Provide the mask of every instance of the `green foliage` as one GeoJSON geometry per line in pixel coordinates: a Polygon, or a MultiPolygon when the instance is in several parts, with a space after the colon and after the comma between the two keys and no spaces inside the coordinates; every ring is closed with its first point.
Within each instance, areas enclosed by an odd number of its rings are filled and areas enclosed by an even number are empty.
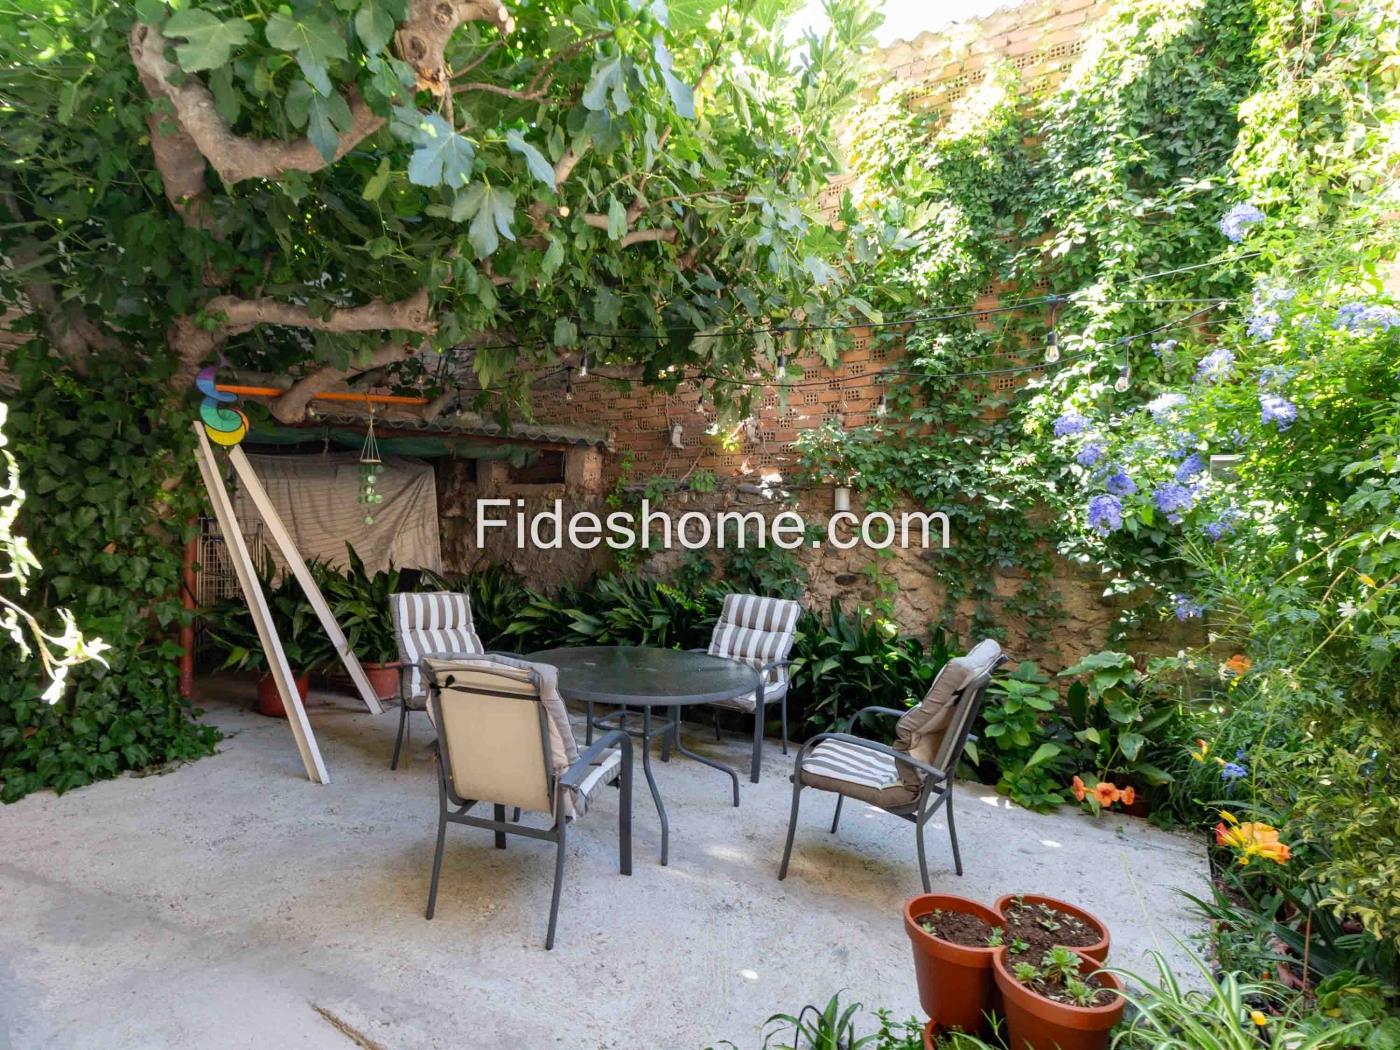
{"type": "MultiPolygon", "coordinates": [[[[280,573],[270,551],[266,551],[256,573],[287,661],[294,674],[324,671],[337,661],[337,654],[295,576],[289,572],[280,573]]],[[[220,668],[268,672],[267,659],[249,605],[240,595],[202,613],[213,643],[225,654],[220,668]]],[[[349,582],[337,586],[334,580],[345,580],[332,570],[319,565],[312,568],[334,610],[338,608],[352,620],[347,628],[345,619],[340,621],[350,637],[368,644],[373,639],[364,637],[365,619],[373,615],[367,605],[352,600],[349,582]]],[[[369,650],[360,653],[365,659],[376,660],[369,650]]],[[[385,601],[383,615],[388,616],[388,605],[385,601]]]]}
{"type": "Polygon", "coordinates": [[[1130,780],[1153,786],[1170,783],[1171,775],[1147,759],[1149,741],[1159,738],[1174,739],[1176,708],[1158,702],[1152,692],[1144,688],[1144,678],[1128,654],[1106,651],[1089,655],[1075,665],[1060,672],[1060,677],[1084,677],[1071,683],[1066,694],[1066,726],[1075,741],[1082,746],[1082,758],[1098,780],[1130,780]]]}
{"type": "MultiPolygon", "coordinates": [[[[35,271],[0,276],[0,298],[10,304],[37,274],[56,286],[60,307],[136,347],[160,347],[177,319],[214,331],[221,321],[210,300],[262,297],[307,313],[294,327],[263,324],[233,332],[223,349],[234,366],[297,373],[327,363],[343,368],[384,343],[382,330],[301,332],[336,309],[430,292],[431,345],[442,351],[470,341],[488,344],[470,359],[480,380],[510,402],[528,398],[527,366],[557,361],[561,318],[574,332],[675,329],[675,337],[626,343],[582,337],[595,362],[639,363],[647,382],[674,383],[667,369],[689,365],[736,376],[770,358],[771,340],[689,337],[693,331],[791,318],[843,320],[850,308],[844,273],[829,264],[841,248],[839,233],[811,218],[814,192],[837,168],[835,122],[857,93],[860,53],[880,20],[860,0],[830,0],[830,29],[793,41],[771,4],[703,4],[683,13],[623,0],[554,0],[501,6],[514,23],[507,33],[483,18],[459,25],[446,43],[443,67],[414,68],[415,56],[398,52],[410,6],[399,0],[268,6],[246,0],[113,4],[37,2],[0,30],[0,63],[8,109],[0,175],[9,208],[0,250],[35,261],[35,271]],[[273,152],[305,136],[324,167],[299,154],[272,178],[200,178],[187,157],[161,172],[152,151],[148,115],[160,134],[176,135],[187,117],[141,80],[130,52],[133,27],[175,64],[166,80],[209,94],[201,115],[227,123],[200,141],[216,169],[264,148],[273,152]],[[174,174],[199,187],[183,218],[161,193],[174,174]],[[232,134],[246,141],[239,152],[208,143],[232,134]]],[[[404,368],[404,383],[435,388],[436,376],[404,368]]]]}
{"type": "Polygon", "coordinates": [[[980,742],[969,742],[967,755],[975,766],[981,765],[984,753],[996,769],[997,789],[1022,806],[1036,810],[1052,809],[1065,801],[1064,788],[1068,764],[1063,755],[1066,746],[1050,737],[1048,727],[1054,719],[1060,696],[1033,662],[1023,661],[1011,674],[994,678],[990,685],[981,715],[980,742]]]}
{"type": "Polygon", "coordinates": [[[23,469],[29,497],[17,524],[44,567],[32,576],[30,598],[38,614],[62,605],[76,610],[82,630],[99,634],[112,645],[106,668],[94,663],[72,668],[64,696],[53,706],[41,699],[47,685],[41,666],[7,645],[0,653],[0,674],[6,683],[0,707],[0,799],[10,802],[42,787],[63,791],[127,771],[208,754],[219,738],[216,730],[194,722],[195,713],[177,692],[179,647],[174,636],[186,616],[179,596],[182,542],[195,512],[189,433],[172,436],[162,425],[169,408],[166,373],[159,364],[136,369],[116,355],[92,357],[85,378],[51,361],[34,345],[14,351],[5,365],[19,385],[6,426],[11,446],[23,469]]]}
{"type": "MultiPolygon", "coordinates": [[[[940,628],[935,630],[928,648],[917,639],[900,635],[895,624],[858,606],[848,612],[833,598],[825,619],[807,610],[800,619],[792,656],[790,702],[805,714],[805,725],[811,732],[844,729],[847,721],[857,711],[867,706],[908,707],[922,699],[938,669],[950,658],[949,643],[940,628]]],[[[884,725],[872,728],[891,732],[892,726],[884,725]]]]}
{"type": "MultiPolygon", "coordinates": [[[[325,565],[312,566],[313,574],[337,622],[346,635],[349,646],[361,660],[377,663],[392,663],[399,659],[399,650],[392,619],[390,599],[393,594],[415,589],[419,573],[388,568],[371,575],[366,571],[363,561],[352,545],[347,543],[347,561],[344,570],[337,570],[325,565]]],[[[338,663],[333,648],[318,669],[324,670],[338,663]]]]}

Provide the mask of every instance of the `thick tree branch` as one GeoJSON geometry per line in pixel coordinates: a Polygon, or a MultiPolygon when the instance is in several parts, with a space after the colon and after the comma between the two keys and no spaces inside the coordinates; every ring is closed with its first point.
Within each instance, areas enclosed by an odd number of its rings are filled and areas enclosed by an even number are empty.
{"type": "MultiPolygon", "coordinates": [[[[163,57],[168,43],[157,27],[136,23],[129,36],[129,49],[135,66],[147,89],[170,102],[176,123],[203,158],[230,184],[252,178],[276,178],[286,171],[318,172],[327,166],[327,161],[308,139],[263,141],[236,136],[216,108],[213,96],[198,77],[186,76],[177,88],[170,79],[178,70],[163,57]]],[[[193,154],[186,145],[168,142],[162,144],[170,168],[161,167],[162,178],[167,180],[166,193],[174,200],[186,195],[196,179],[192,169],[193,154]]],[[[383,125],[384,119],[374,114],[357,94],[352,92],[348,99],[352,120],[350,129],[342,135],[333,160],[339,159],[383,125]]],[[[197,178],[202,189],[202,163],[197,178]]]]}
{"type": "MultiPolygon", "coordinates": [[[[618,241],[619,247],[625,248],[637,243],[656,242],[674,242],[678,234],[677,229],[648,229],[632,231],[623,235],[618,241]]],[[[590,213],[583,216],[584,222],[590,227],[606,231],[609,229],[609,221],[607,216],[599,213],[590,213]]]]}
{"type": "Polygon", "coordinates": [[[419,349],[410,342],[397,341],[383,344],[365,363],[346,369],[323,367],[297,381],[271,404],[270,411],[275,418],[286,425],[304,421],[309,403],[318,395],[354,376],[404,360],[412,356],[419,349]]]}
{"type": "Polygon", "coordinates": [[[426,335],[436,334],[437,324],[429,317],[427,288],[407,299],[394,302],[378,300],[359,306],[334,310],[324,317],[314,317],[306,306],[268,298],[248,299],[222,295],[209,301],[204,308],[208,315],[223,315],[222,330],[224,335],[238,334],[260,324],[276,324],[336,333],[388,330],[404,330],[426,335]]]}
{"type": "Polygon", "coordinates": [[[418,75],[419,87],[441,97],[449,91],[451,72],[446,66],[445,49],[449,39],[459,26],[470,21],[480,21],[496,25],[503,36],[512,33],[515,24],[507,9],[497,0],[409,0],[408,17],[396,34],[396,48],[400,56],[414,68],[418,75]]]}
{"type": "Polygon", "coordinates": [[[527,91],[508,88],[484,82],[466,82],[459,84],[455,84],[452,89],[454,94],[470,92],[478,92],[489,93],[513,99],[532,102],[544,100],[547,96],[544,91],[527,91]]]}

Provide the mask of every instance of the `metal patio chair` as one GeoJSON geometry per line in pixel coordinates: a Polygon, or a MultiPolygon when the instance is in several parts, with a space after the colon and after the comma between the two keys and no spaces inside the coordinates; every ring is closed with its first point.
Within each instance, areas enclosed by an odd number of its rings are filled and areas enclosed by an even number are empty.
{"type": "Polygon", "coordinates": [[[578,751],[552,667],[493,654],[465,660],[423,659],[428,680],[428,713],[438,730],[436,761],[439,774],[439,821],[425,918],[433,919],[448,823],[494,830],[496,848],[505,850],[507,834],[556,842],[554,879],[545,949],[553,948],[564,869],[567,827],[581,816],[606,784],[619,786],[619,860],[621,875],[631,875],[631,824],[632,744],[622,730],[607,731],[582,753],[578,751]],[[545,814],[552,822],[546,829],[520,823],[521,812],[545,814]],[[494,806],[493,819],[470,815],[473,806],[488,802],[494,806]],[[515,807],[514,819],[506,820],[506,807],[515,807]]]}
{"type": "Polygon", "coordinates": [[[752,783],[760,782],[763,734],[767,704],[781,704],[782,748],[784,755],[788,752],[787,705],[789,686],[788,668],[801,607],[797,601],[744,594],[726,595],[707,653],[749,664],[759,672],[759,682],[754,693],[716,703],[711,706],[754,714],[755,719],[750,777],[752,783]]]}
{"type": "Polygon", "coordinates": [[[922,702],[908,711],[871,706],[851,716],[845,732],[821,733],[807,740],[799,750],[794,763],[792,807],[779,878],[786,878],[794,840],[801,792],[808,787],[835,793],[838,797],[830,833],[836,834],[844,799],[851,796],[915,824],[918,861],[924,892],[931,892],[925,853],[924,826],[940,807],[945,807],[956,873],[963,874],[955,827],[952,798],[955,770],[980,709],[993,670],[1006,659],[995,641],[985,639],[966,655],[950,661],[940,671],[922,702]],[[892,746],[853,735],[854,728],[866,714],[897,718],[896,739],[892,746]]]}
{"type": "Polygon", "coordinates": [[[391,763],[391,770],[397,768],[401,747],[407,731],[409,712],[426,710],[427,684],[420,662],[427,656],[455,657],[482,654],[484,648],[474,628],[469,596],[462,593],[440,591],[395,593],[390,597],[390,608],[399,650],[399,690],[401,712],[391,763]]]}

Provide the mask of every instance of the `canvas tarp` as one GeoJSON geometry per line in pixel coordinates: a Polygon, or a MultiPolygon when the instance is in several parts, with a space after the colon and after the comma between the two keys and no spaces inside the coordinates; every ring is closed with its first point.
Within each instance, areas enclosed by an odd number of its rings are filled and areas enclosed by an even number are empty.
{"type": "MultiPolygon", "coordinates": [[[[302,456],[248,455],[249,460],[303,558],[344,566],[347,542],[353,545],[371,574],[389,567],[442,569],[434,470],[429,463],[386,455],[375,485],[384,500],[371,506],[358,501],[363,476],[356,452],[332,453],[302,456]]],[[[240,489],[234,493],[235,511],[244,533],[256,547],[270,547],[261,520],[248,495],[240,489]]]]}

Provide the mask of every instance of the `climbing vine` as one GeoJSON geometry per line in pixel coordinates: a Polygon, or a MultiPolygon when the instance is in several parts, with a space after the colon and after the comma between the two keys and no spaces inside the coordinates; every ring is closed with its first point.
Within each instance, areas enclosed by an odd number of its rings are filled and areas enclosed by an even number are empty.
{"type": "Polygon", "coordinates": [[[116,355],[93,356],[81,381],[33,342],[10,355],[5,367],[19,384],[6,425],[10,447],[23,469],[28,498],[16,523],[16,532],[30,537],[40,568],[31,575],[29,597],[37,609],[65,606],[81,610],[81,629],[104,638],[106,666],[93,661],[70,669],[63,695],[52,705],[44,696],[47,684],[17,648],[0,649],[0,799],[9,802],[39,788],[70,789],[132,769],[207,754],[218,739],[217,730],[194,722],[194,710],[179,697],[176,633],[186,613],[180,599],[181,547],[199,504],[190,481],[194,464],[187,430],[170,426],[172,406],[160,363],[150,362],[137,371],[116,355]]]}

